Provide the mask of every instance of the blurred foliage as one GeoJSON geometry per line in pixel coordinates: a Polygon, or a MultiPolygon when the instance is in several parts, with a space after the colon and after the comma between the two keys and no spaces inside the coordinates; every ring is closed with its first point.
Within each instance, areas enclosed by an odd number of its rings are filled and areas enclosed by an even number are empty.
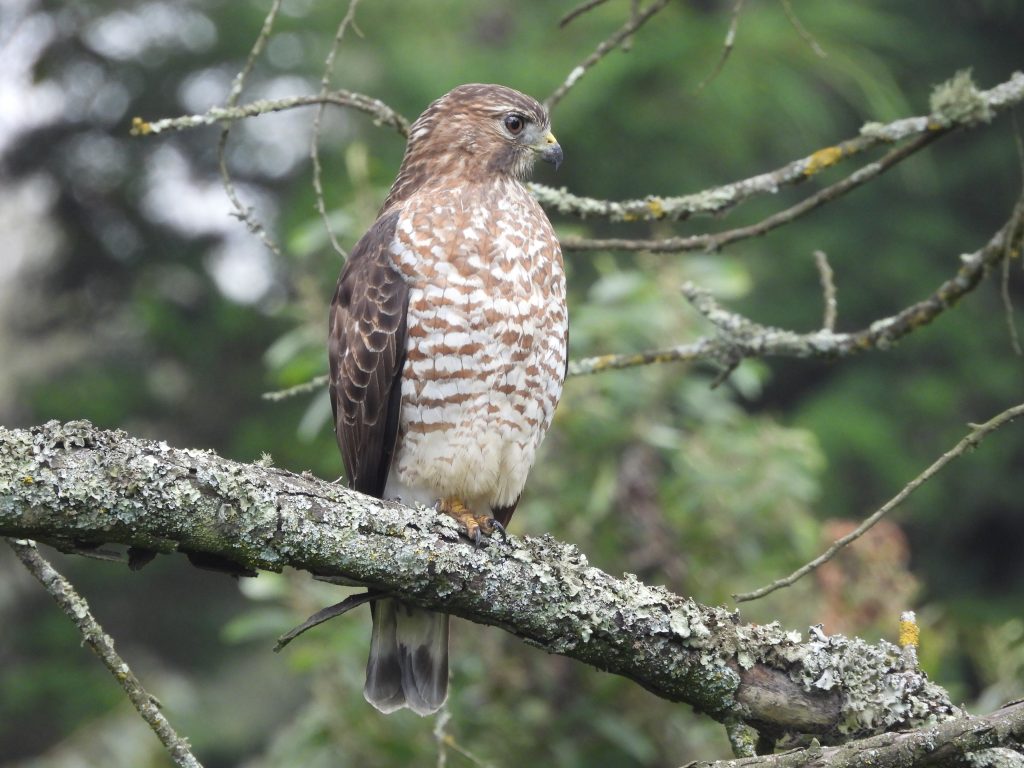
{"type": "MultiPolygon", "coordinates": [[[[231,216],[216,174],[216,127],[141,139],[128,137],[129,120],[198,112],[222,102],[264,19],[266,0],[169,2],[15,0],[0,8],[0,81],[19,107],[0,121],[0,208],[11,267],[0,266],[0,422],[15,426],[76,417],[248,461],[270,452],[278,466],[335,478],[341,470],[324,393],[268,404],[259,393],[303,382],[324,370],[325,308],[340,265],[314,207],[308,159],[311,110],[264,116],[232,127],[227,156],[241,194],[284,248],[274,257],[231,216]]],[[[716,604],[791,571],[895,492],[963,434],[965,421],[979,421],[1020,400],[1023,362],[1011,353],[996,283],[990,281],[948,315],[889,351],[835,364],[786,360],[744,363],[722,387],[710,388],[717,371],[691,366],[652,367],[572,379],[513,526],[514,533],[550,533],[577,544],[593,562],[716,604]]],[[[189,567],[183,558],[162,558],[138,574],[76,558],[57,558],[209,768],[432,764],[444,735],[488,765],[655,766],[728,755],[721,728],[618,678],[530,649],[498,630],[454,621],[450,718],[439,738],[435,719],[376,714],[360,696],[369,620],[361,614],[330,622],[276,655],[268,652],[276,635],[342,595],[295,572],[235,583],[189,567]]],[[[734,50],[717,79],[696,94],[720,55],[732,2],[679,0],[580,80],[552,116],[567,158],[558,176],[539,168],[538,179],[582,194],[613,198],[689,192],[755,174],[855,134],[862,123],[924,113],[932,86],[968,66],[982,88],[1002,81],[1019,66],[1024,10],[1015,0],[928,2],[791,3],[827,56],[820,59],[773,2],[746,3],[734,50]]],[[[738,244],[721,256],[568,255],[573,356],[644,349],[692,339],[708,330],[677,293],[687,278],[761,322],[799,329],[818,326],[822,309],[812,251],[826,250],[837,275],[841,329],[856,328],[925,296],[1004,221],[1021,183],[1011,120],[945,139],[868,186],[765,238],[738,244]]],[[[957,697],[990,709],[1024,689],[1022,465],[1024,434],[1010,427],[926,486],[882,529],[815,576],[742,610],[743,618],[895,639],[898,611],[919,610],[925,667],[957,697]]],[[[332,83],[379,97],[411,119],[431,100],[462,81],[499,81],[542,97],[625,18],[629,3],[612,0],[560,30],[556,21],[574,3],[365,0],[339,52],[332,83]]],[[[66,623],[0,551],[0,569],[13,583],[0,608],[0,763],[20,766],[169,765],[66,623]]],[[[329,109],[320,142],[330,220],[342,244],[350,246],[372,220],[402,157],[403,139],[360,113],[329,109]]],[[[314,92],[344,4],[288,0],[242,99],[314,92]]],[[[628,236],[715,230],[751,222],[848,171],[845,166],[715,221],[619,225],[556,219],[561,233],[628,236]]],[[[449,746],[448,765],[474,764],[449,746]]],[[[1018,268],[1009,290],[1024,305],[1018,268]]]]}

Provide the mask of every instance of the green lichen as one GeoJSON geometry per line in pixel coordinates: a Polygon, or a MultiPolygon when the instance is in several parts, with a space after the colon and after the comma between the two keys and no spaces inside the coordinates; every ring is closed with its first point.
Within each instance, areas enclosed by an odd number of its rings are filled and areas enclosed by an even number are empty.
{"type": "Polygon", "coordinates": [[[990,122],[993,116],[992,109],[973,81],[970,68],[958,72],[950,79],[935,87],[930,97],[930,107],[933,118],[943,125],[961,124],[966,125],[974,125],[990,122]]]}

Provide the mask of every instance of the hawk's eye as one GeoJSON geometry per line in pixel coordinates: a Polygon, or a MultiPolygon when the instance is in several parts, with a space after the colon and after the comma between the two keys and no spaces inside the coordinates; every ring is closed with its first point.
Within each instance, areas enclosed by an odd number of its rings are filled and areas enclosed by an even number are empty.
{"type": "Polygon", "coordinates": [[[508,115],[504,118],[504,125],[511,135],[518,135],[523,129],[525,127],[526,121],[524,117],[518,114],[513,113],[508,115]]]}

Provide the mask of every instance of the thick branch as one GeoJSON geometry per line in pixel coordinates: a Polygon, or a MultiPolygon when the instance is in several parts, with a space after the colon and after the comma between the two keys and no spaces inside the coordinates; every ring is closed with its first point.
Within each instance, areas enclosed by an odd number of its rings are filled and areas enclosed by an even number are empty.
{"type": "MultiPolygon", "coordinates": [[[[869,765],[875,768],[910,768],[914,766],[951,765],[981,765],[998,764],[969,759],[972,754],[979,757],[1002,745],[1018,749],[1024,740],[1024,702],[1016,702],[983,717],[965,715],[910,732],[883,734],[837,747],[814,747],[777,754],[710,762],[699,761],[688,764],[685,768],[795,768],[811,765],[821,768],[850,768],[869,765]]],[[[1013,765],[1018,763],[1003,760],[1003,765],[1013,765]]]]}
{"type": "Polygon", "coordinates": [[[237,464],[205,451],[185,450],[96,429],[86,422],[51,423],[29,430],[0,430],[0,535],[30,537],[70,549],[111,542],[167,552],[178,551],[229,560],[247,568],[279,570],[287,564],[313,573],[355,580],[420,605],[500,627],[536,646],[630,678],[665,699],[687,702],[723,722],[740,719],[773,732],[815,733],[825,743],[947,719],[957,712],[942,689],[929,682],[913,660],[889,642],[875,645],[814,630],[807,640],[776,625],[742,625],[734,612],[704,606],[640,582],[629,573],[619,580],[591,566],[579,551],[550,537],[518,538],[479,551],[460,538],[453,522],[431,511],[375,500],[336,485],[265,466],[237,464]]]}

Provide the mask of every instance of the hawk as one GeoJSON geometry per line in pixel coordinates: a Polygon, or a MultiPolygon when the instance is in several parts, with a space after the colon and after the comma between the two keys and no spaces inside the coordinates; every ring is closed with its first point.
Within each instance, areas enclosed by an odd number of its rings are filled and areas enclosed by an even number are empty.
{"type": "MultiPolygon", "coordinates": [[[[431,104],[411,127],[402,165],[374,224],[355,246],[339,278],[329,317],[330,393],[337,437],[350,488],[373,496],[432,506],[455,518],[474,542],[508,524],[560,397],[566,370],[568,333],[565,280],[560,246],[549,220],[523,184],[537,157],[558,167],[564,154],[550,130],[548,113],[537,100],[501,85],[471,84],[459,86],[431,104]]],[[[405,706],[424,716],[439,709],[447,697],[449,616],[388,599],[371,601],[373,628],[363,696],[385,714],[405,706]]]]}

